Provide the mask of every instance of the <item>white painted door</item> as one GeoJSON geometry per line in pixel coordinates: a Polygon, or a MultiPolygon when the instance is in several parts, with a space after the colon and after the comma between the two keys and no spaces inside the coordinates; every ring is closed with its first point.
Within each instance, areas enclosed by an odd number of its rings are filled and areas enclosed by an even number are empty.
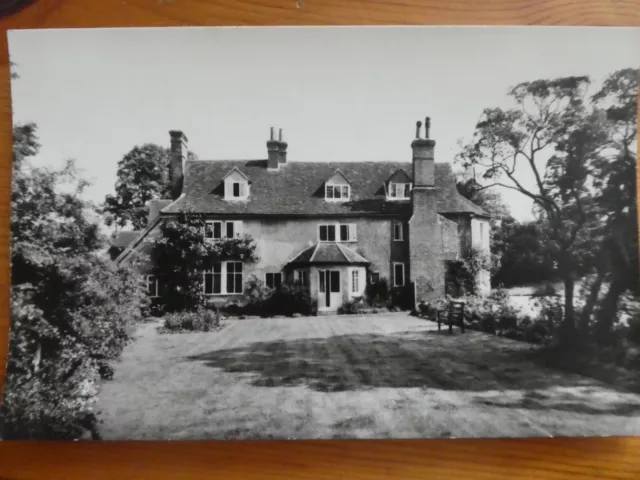
{"type": "Polygon", "coordinates": [[[319,272],[318,309],[324,311],[333,311],[338,309],[342,303],[341,280],[339,270],[321,269],[319,272]]]}

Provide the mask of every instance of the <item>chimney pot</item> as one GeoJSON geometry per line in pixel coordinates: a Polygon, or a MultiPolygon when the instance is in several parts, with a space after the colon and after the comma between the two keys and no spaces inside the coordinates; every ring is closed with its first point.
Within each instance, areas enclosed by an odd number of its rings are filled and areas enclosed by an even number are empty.
{"type": "Polygon", "coordinates": [[[279,130],[279,137],[278,139],[281,143],[283,140],[283,130],[281,127],[279,130]]]}
{"type": "Polygon", "coordinates": [[[431,122],[430,117],[426,117],[425,120],[425,138],[428,139],[430,138],[430,130],[431,122]]]}
{"type": "Polygon", "coordinates": [[[275,135],[274,131],[275,131],[274,127],[271,127],[270,130],[270,140],[273,141],[275,140],[275,135]]]}
{"type": "Polygon", "coordinates": [[[422,126],[422,122],[421,121],[417,121],[416,124],[416,139],[419,139],[420,137],[420,130],[422,126]]]}

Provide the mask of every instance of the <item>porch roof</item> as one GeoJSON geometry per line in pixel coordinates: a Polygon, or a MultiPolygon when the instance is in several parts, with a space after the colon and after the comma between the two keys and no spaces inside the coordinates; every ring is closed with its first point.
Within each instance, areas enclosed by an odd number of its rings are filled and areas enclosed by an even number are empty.
{"type": "Polygon", "coordinates": [[[329,243],[322,242],[311,246],[301,252],[288,262],[289,265],[334,264],[354,264],[365,265],[370,263],[366,258],[350,248],[340,243],[329,243]]]}

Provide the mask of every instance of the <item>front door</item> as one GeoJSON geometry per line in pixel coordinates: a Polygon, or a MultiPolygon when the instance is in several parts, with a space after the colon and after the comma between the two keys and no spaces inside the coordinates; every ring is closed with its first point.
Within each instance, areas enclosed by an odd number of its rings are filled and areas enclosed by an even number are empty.
{"type": "Polygon", "coordinates": [[[342,303],[340,270],[335,270],[325,269],[323,270],[319,270],[319,285],[318,306],[320,310],[336,310],[342,303]]]}

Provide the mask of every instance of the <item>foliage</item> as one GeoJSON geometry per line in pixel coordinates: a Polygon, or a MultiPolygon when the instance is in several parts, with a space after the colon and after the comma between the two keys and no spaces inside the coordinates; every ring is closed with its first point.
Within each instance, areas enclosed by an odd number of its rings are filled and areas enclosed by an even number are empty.
{"type": "Polygon", "coordinates": [[[35,124],[15,127],[11,230],[12,296],[9,352],[2,410],[4,439],[44,438],[49,439],[75,439],[88,429],[96,437],[96,419],[93,410],[99,377],[110,378],[114,373],[109,363],[118,356],[127,342],[146,302],[139,277],[131,271],[118,268],[97,254],[97,249],[103,245],[95,218],[90,217],[91,205],[81,199],[82,190],[87,184],[79,175],[72,161],[60,170],[35,167],[28,160],[39,152],[35,124]]]}
{"type": "Polygon", "coordinates": [[[365,305],[362,297],[356,297],[344,303],[338,310],[338,314],[358,314],[362,313],[365,309],[365,305]]]}
{"type": "Polygon", "coordinates": [[[370,282],[366,285],[365,290],[365,297],[370,305],[379,307],[386,306],[389,300],[390,296],[390,292],[388,284],[386,278],[381,278],[376,282],[370,282]]]}
{"type": "Polygon", "coordinates": [[[279,289],[275,289],[269,297],[262,305],[259,314],[265,317],[280,315],[288,316],[292,316],[296,314],[307,315],[312,315],[316,313],[317,309],[317,305],[311,298],[308,289],[298,285],[282,284],[279,289]]]}
{"type": "Polygon", "coordinates": [[[268,287],[265,283],[256,276],[252,274],[245,283],[244,298],[245,306],[244,310],[250,314],[259,314],[261,308],[269,298],[270,298],[274,291],[273,289],[268,287]]]}
{"type": "Polygon", "coordinates": [[[250,263],[258,261],[254,239],[247,235],[236,238],[225,238],[213,241],[205,238],[205,219],[198,215],[182,213],[178,218],[165,221],[161,225],[161,235],[152,241],[151,262],[153,266],[153,273],[160,281],[162,292],[160,301],[167,312],[177,311],[194,310],[205,303],[205,296],[203,292],[203,271],[222,261],[235,260],[250,263]]]}
{"type": "Polygon", "coordinates": [[[387,303],[389,308],[396,308],[404,310],[408,310],[413,309],[415,304],[414,297],[414,290],[412,284],[407,284],[407,285],[396,287],[391,288],[389,297],[389,301],[387,303]]]}
{"type": "Polygon", "coordinates": [[[491,252],[487,252],[474,248],[469,251],[461,260],[448,262],[447,279],[449,283],[448,288],[454,290],[449,292],[451,295],[458,296],[476,293],[476,276],[480,273],[484,271],[492,273],[499,269],[500,265],[500,260],[499,256],[491,252]]]}
{"type": "Polygon", "coordinates": [[[115,186],[115,195],[107,195],[103,208],[106,224],[122,227],[130,225],[135,229],[145,228],[148,214],[147,204],[151,199],[170,198],[170,183],[168,178],[170,154],[169,150],[160,146],[150,143],[133,147],[118,163],[117,178],[115,186]]]}
{"type": "Polygon", "coordinates": [[[635,200],[635,146],[637,134],[637,69],[624,69],[611,74],[593,98],[586,95],[591,80],[587,77],[571,77],[524,82],[511,89],[509,93],[515,108],[485,108],[471,142],[462,148],[457,160],[464,168],[480,175],[483,181],[482,189],[493,186],[514,190],[533,200],[540,228],[540,238],[548,249],[542,254],[551,258],[554,271],[564,283],[564,317],[560,334],[564,343],[576,340],[575,329],[587,325],[593,312],[597,310],[599,319],[594,337],[600,341],[613,331],[613,320],[622,293],[638,285],[637,226],[635,200]],[[590,300],[578,315],[574,308],[575,279],[595,271],[602,280],[594,283],[590,300]],[[605,278],[611,276],[611,287],[600,301],[597,294],[605,278]],[[534,182],[522,182],[523,175],[528,175],[534,182]]]}
{"type": "Polygon", "coordinates": [[[163,325],[160,329],[160,333],[206,332],[210,332],[220,327],[220,316],[217,309],[213,309],[200,307],[196,310],[170,313],[165,316],[163,325]]]}

